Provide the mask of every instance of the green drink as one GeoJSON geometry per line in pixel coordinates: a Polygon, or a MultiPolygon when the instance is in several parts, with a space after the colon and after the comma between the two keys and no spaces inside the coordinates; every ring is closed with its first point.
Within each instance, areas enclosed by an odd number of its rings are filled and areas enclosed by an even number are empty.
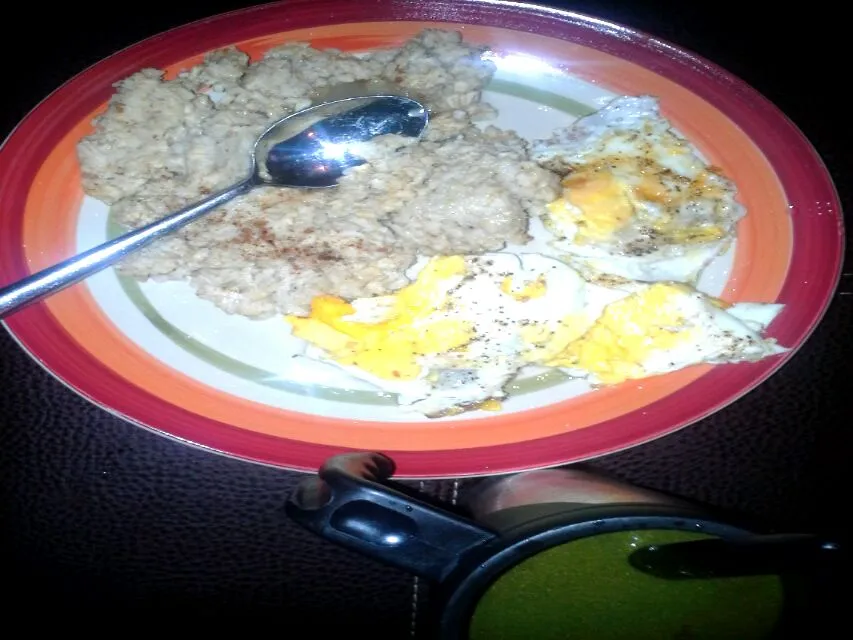
{"type": "Polygon", "coordinates": [[[655,639],[659,640],[726,639],[747,640],[769,636],[781,614],[783,598],[782,584],[778,576],[755,576],[675,580],[657,577],[634,568],[627,558],[638,548],[713,537],[704,534],[673,530],[657,529],[607,533],[577,539],[546,550],[522,562],[497,579],[480,600],[472,617],[469,634],[471,640],[655,639]]]}

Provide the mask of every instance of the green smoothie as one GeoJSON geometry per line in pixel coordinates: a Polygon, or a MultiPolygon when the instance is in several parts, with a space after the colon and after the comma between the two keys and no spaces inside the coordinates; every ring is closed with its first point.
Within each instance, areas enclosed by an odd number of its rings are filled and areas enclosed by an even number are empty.
{"type": "Polygon", "coordinates": [[[781,581],[775,576],[672,580],[649,575],[631,566],[627,557],[638,548],[713,537],[709,535],[672,530],[645,530],[602,534],[579,539],[547,550],[525,561],[502,576],[489,588],[475,610],[469,631],[471,640],[562,640],[566,639],[625,640],[751,639],[768,637],[781,612],[783,598],[781,581]]]}

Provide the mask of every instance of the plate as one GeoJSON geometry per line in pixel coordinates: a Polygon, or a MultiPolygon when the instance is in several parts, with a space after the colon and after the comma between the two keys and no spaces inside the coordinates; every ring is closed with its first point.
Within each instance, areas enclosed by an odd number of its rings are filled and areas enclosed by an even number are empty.
{"type": "Polygon", "coordinates": [[[663,114],[738,185],[740,198],[750,213],[739,225],[737,244],[706,271],[699,287],[730,301],[782,302],[787,306],[767,331],[792,352],[752,364],[700,367],[595,391],[554,374],[525,376],[515,385],[504,410],[435,420],[405,418],[390,398],[326,368],[293,365],[288,351],[293,345],[282,320],[253,321],[226,314],[194,296],[184,283],[138,283],[108,270],[6,319],[7,329],[36,361],[79,394],[126,420],[184,442],[243,459],[298,470],[315,470],[329,455],[352,449],[382,450],[395,458],[402,477],[448,477],[500,473],[573,462],[628,448],[675,431],[722,408],[767,378],[805,341],[822,316],[837,284],[842,254],[843,230],[837,194],[821,161],[804,136],[763,96],[712,63],[643,33],[583,15],[517,3],[464,1],[432,6],[392,0],[367,3],[313,0],[267,5],[221,15],[169,31],[113,55],[75,77],[41,103],[14,131],[0,151],[0,170],[7,184],[0,196],[0,282],[10,282],[100,242],[117,232],[106,205],[83,195],[74,148],[108,100],[117,81],[145,67],[163,68],[173,75],[199,62],[210,51],[233,44],[258,59],[269,47],[293,40],[351,51],[396,46],[426,27],[460,30],[467,41],[491,45],[498,71],[485,97],[500,110],[498,125],[513,127],[524,137],[542,137],[621,94],[651,94],[660,97],[663,114]]]}

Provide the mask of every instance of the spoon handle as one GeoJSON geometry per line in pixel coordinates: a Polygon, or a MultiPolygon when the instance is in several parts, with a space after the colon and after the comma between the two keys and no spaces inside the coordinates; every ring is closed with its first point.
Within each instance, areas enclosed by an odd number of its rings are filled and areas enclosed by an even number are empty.
{"type": "Polygon", "coordinates": [[[92,275],[152,242],[192,222],[232,199],[247,192],[257,184],[253,177],[195,203],[152,223],[134,230],[0,289],[0,319],[24,307],[92,275]]]}

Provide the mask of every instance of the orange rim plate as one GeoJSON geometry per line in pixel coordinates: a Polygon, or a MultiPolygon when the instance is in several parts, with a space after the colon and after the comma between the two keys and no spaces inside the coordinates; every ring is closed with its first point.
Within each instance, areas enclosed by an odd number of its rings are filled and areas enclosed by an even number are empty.
{"type": "MultiPolygon", "coordinates": [[[[132,422],[183,441],[248,460],[299,470],[314,470],[330,455],[353,449],[381,450],[394,458],[403,477],[443,477],[498,473],[572,462],[620,450],[668,434],[718,410],[768,378],[807,339],[827,307],[837,284],[843,249],[843,228],[839,202],[828,173],[808,141],[774,106],[749,86],[706,60],[642,33],[577,14],[516,3],[467,0],[434,7],[392,0],[358,3],[341,0],[305,0],[261,6],[218,16],[172,30],[117,53],[81,73],[48,97],[22,121],[0,150],[0,170],[6,181],[0,197],[0,282],[9,283],[77,251],[83,198],[74,148],[111,95],[115,82],[145,67],[165,68],[172,74],[199,62],[208,51],[234,44],[256,58],[272,46],[293,40],[353,51],[397,45],[427,26],[461,30],[466,40],[490,44],[503,59],[521,58],[614,94],[653,94],[660,98],[663,111],[690,140],[735,180],[749,214],[740,224],[736,249],[720,294],[727,299],[785,303],[786,307],[767,332],[792,351],[759,363],[693,368],[662,376],[477,419],[408,422],[338,416],[286,407],[227,390],[169,364],[127,333],[84,283],[5,319],[7,328],[36,361],[85,398],[132,422]]],[[[550,100],[539,86],[523,96],[526,100],[550,100]]],[[[194,358],[204,358],[203,345],[185,346],[194,358]]],[[[156,326],[155,314],[143,315],[156,326]]]]}

